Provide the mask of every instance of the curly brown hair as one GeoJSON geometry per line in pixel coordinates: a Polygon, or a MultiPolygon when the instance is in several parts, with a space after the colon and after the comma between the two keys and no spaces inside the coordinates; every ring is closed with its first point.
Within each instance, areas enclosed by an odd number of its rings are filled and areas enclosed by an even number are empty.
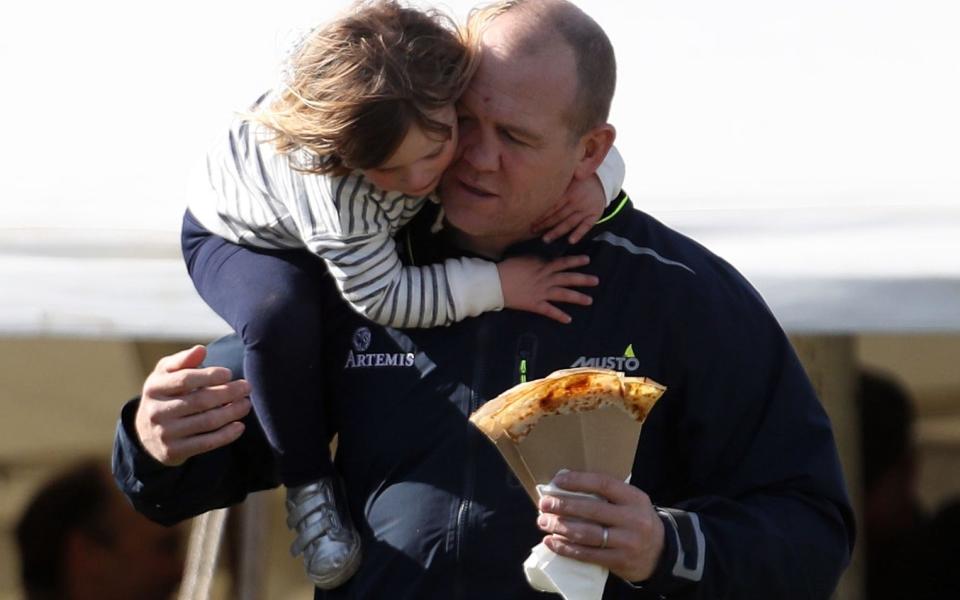
{"type": "Polygon", "coordinates": [[[251,117],[276,133],[273,140],[279,152],[288,154],[295,169],[320,174],[343,175],[351,170],[378,167],[398,148],[410,127],[416,125],[440,139],[450,139],[452,126],[430,118],[430,114],[458,100],[475,69],[476,57],[475,46],[447,15],[435,10],[421,11],[392,0],[370,0],[356,3],[348,14],[311,32],[292,55],[287,84],[275,93],[273,101],[257,110],[251,117]]]}

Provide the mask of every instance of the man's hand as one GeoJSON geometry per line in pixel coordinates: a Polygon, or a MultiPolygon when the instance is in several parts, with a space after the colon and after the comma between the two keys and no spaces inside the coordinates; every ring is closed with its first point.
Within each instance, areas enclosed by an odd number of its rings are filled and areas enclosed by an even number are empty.
{"type": "Polygon", "coordinates": [[[558,204],[534,223],[531,228],[533,233],[545,232],[542,239],[546,244],[569,234],[569,244],[577,244],[595,223],[599,220],[607,205],[606,195],[598,176],[594,175],[592,177],[572,180],[558,204]]]}
{"type": "Polygon", "coordinates": [[[231,381],[230,369],[219,367],[198,368],[207,354],[204,346],[195,346],[187,350],[162,358],[145,381],[135,420],[135,429],[143,447],[154,459],[167,466],[180,465],[191,457],[226,445],[236,440],[244,432],[244,424],[238,421],[250,411],[249,386],[245,380],[231,381]]]}
{"type": "Polygon", "coordinates": [[[607,475],[577,472],[567,472],[557,476],[554,482],[557,486],[570,491],[591,493],[607,499],[609,503],[592,500],[545,496],[540,500],[539,507],[542,513],[538,518],[538,526],[548,534],[542,542],[551,550],[560,555],[604,566],[628,582],[644,581],[653,574],[664,547],[664,528],[648,496],[641,490],[607,475]],[[604,543],[604,526],[607,531],[605,548],[604,543]]]}

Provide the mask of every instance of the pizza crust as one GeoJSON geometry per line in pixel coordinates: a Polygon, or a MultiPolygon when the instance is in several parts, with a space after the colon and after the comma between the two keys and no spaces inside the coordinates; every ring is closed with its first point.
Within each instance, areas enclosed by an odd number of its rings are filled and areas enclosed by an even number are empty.
{"type": "Polygon", "coordinates": [[[483,406],[470,417],[471,421],[493,440],[505,435],[514,441],[521,441],[543,417],[589,411],[608,406],[617,406],[642,424],[652,407],[667,388],[646,377],[626,377],[623,373],[611,370],[591,368],[575,368],[556,371],[544,378],[520,384],[506,391],[483,406]]]}

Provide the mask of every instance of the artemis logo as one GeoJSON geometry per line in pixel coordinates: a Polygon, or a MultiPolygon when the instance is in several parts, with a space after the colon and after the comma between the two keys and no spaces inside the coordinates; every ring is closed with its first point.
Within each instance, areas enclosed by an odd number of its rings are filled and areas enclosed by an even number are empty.
{"type": "Polygon", "coordinates": [[[636,358],[631,343],[625,350],[623,356],[610,356],[592,357],[580,356],[571,367],[587,367],[611,369],[624,372],[630,372],[637,371],[640,366],[640,361],[636,358]]]}
{"type": "Polygon", "coordinates": [[[372,334],[369,328],[365,327],[360,327],[355,332],[352,339],[353,348],[358,352],[364,352],[369,348],[372,338],[372,334]]]}
{"type": "Polygon", "coordinates": [[[348,369],[355,368],[398,367],[410,367],[414,366],[415,353],[355,353],[351,350],[348,354],[347,360],[344,368],[348,369]]]}
{"type": "Polygon", "coordinates": [[[414,367],[415,353],[369,353],[365,352],[370,346],[372,339],[372,334],[368,327],[361,327],[356,330],[352,339],[353,349],[348,352],[345,369],[362,368],[405,367],[414,367]]]}

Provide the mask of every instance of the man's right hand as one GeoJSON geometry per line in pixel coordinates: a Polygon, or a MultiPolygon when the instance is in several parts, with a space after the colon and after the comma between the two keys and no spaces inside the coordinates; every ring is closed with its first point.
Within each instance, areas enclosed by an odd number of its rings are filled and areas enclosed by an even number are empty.
{"type": "Polygon", "coordinates": [[[206,355],[206,347],[198,345],[160,360],[145,382],[135,420],[135,428],[143,448],[155,459],[166,466],[178,466],[191,457],[232,443],[243,433],[245,425],[239,420],[250,412],[249,385],[245,380],[230,381],[232,376],[229,369],[218,367],[199,368],[206,355]]]}

